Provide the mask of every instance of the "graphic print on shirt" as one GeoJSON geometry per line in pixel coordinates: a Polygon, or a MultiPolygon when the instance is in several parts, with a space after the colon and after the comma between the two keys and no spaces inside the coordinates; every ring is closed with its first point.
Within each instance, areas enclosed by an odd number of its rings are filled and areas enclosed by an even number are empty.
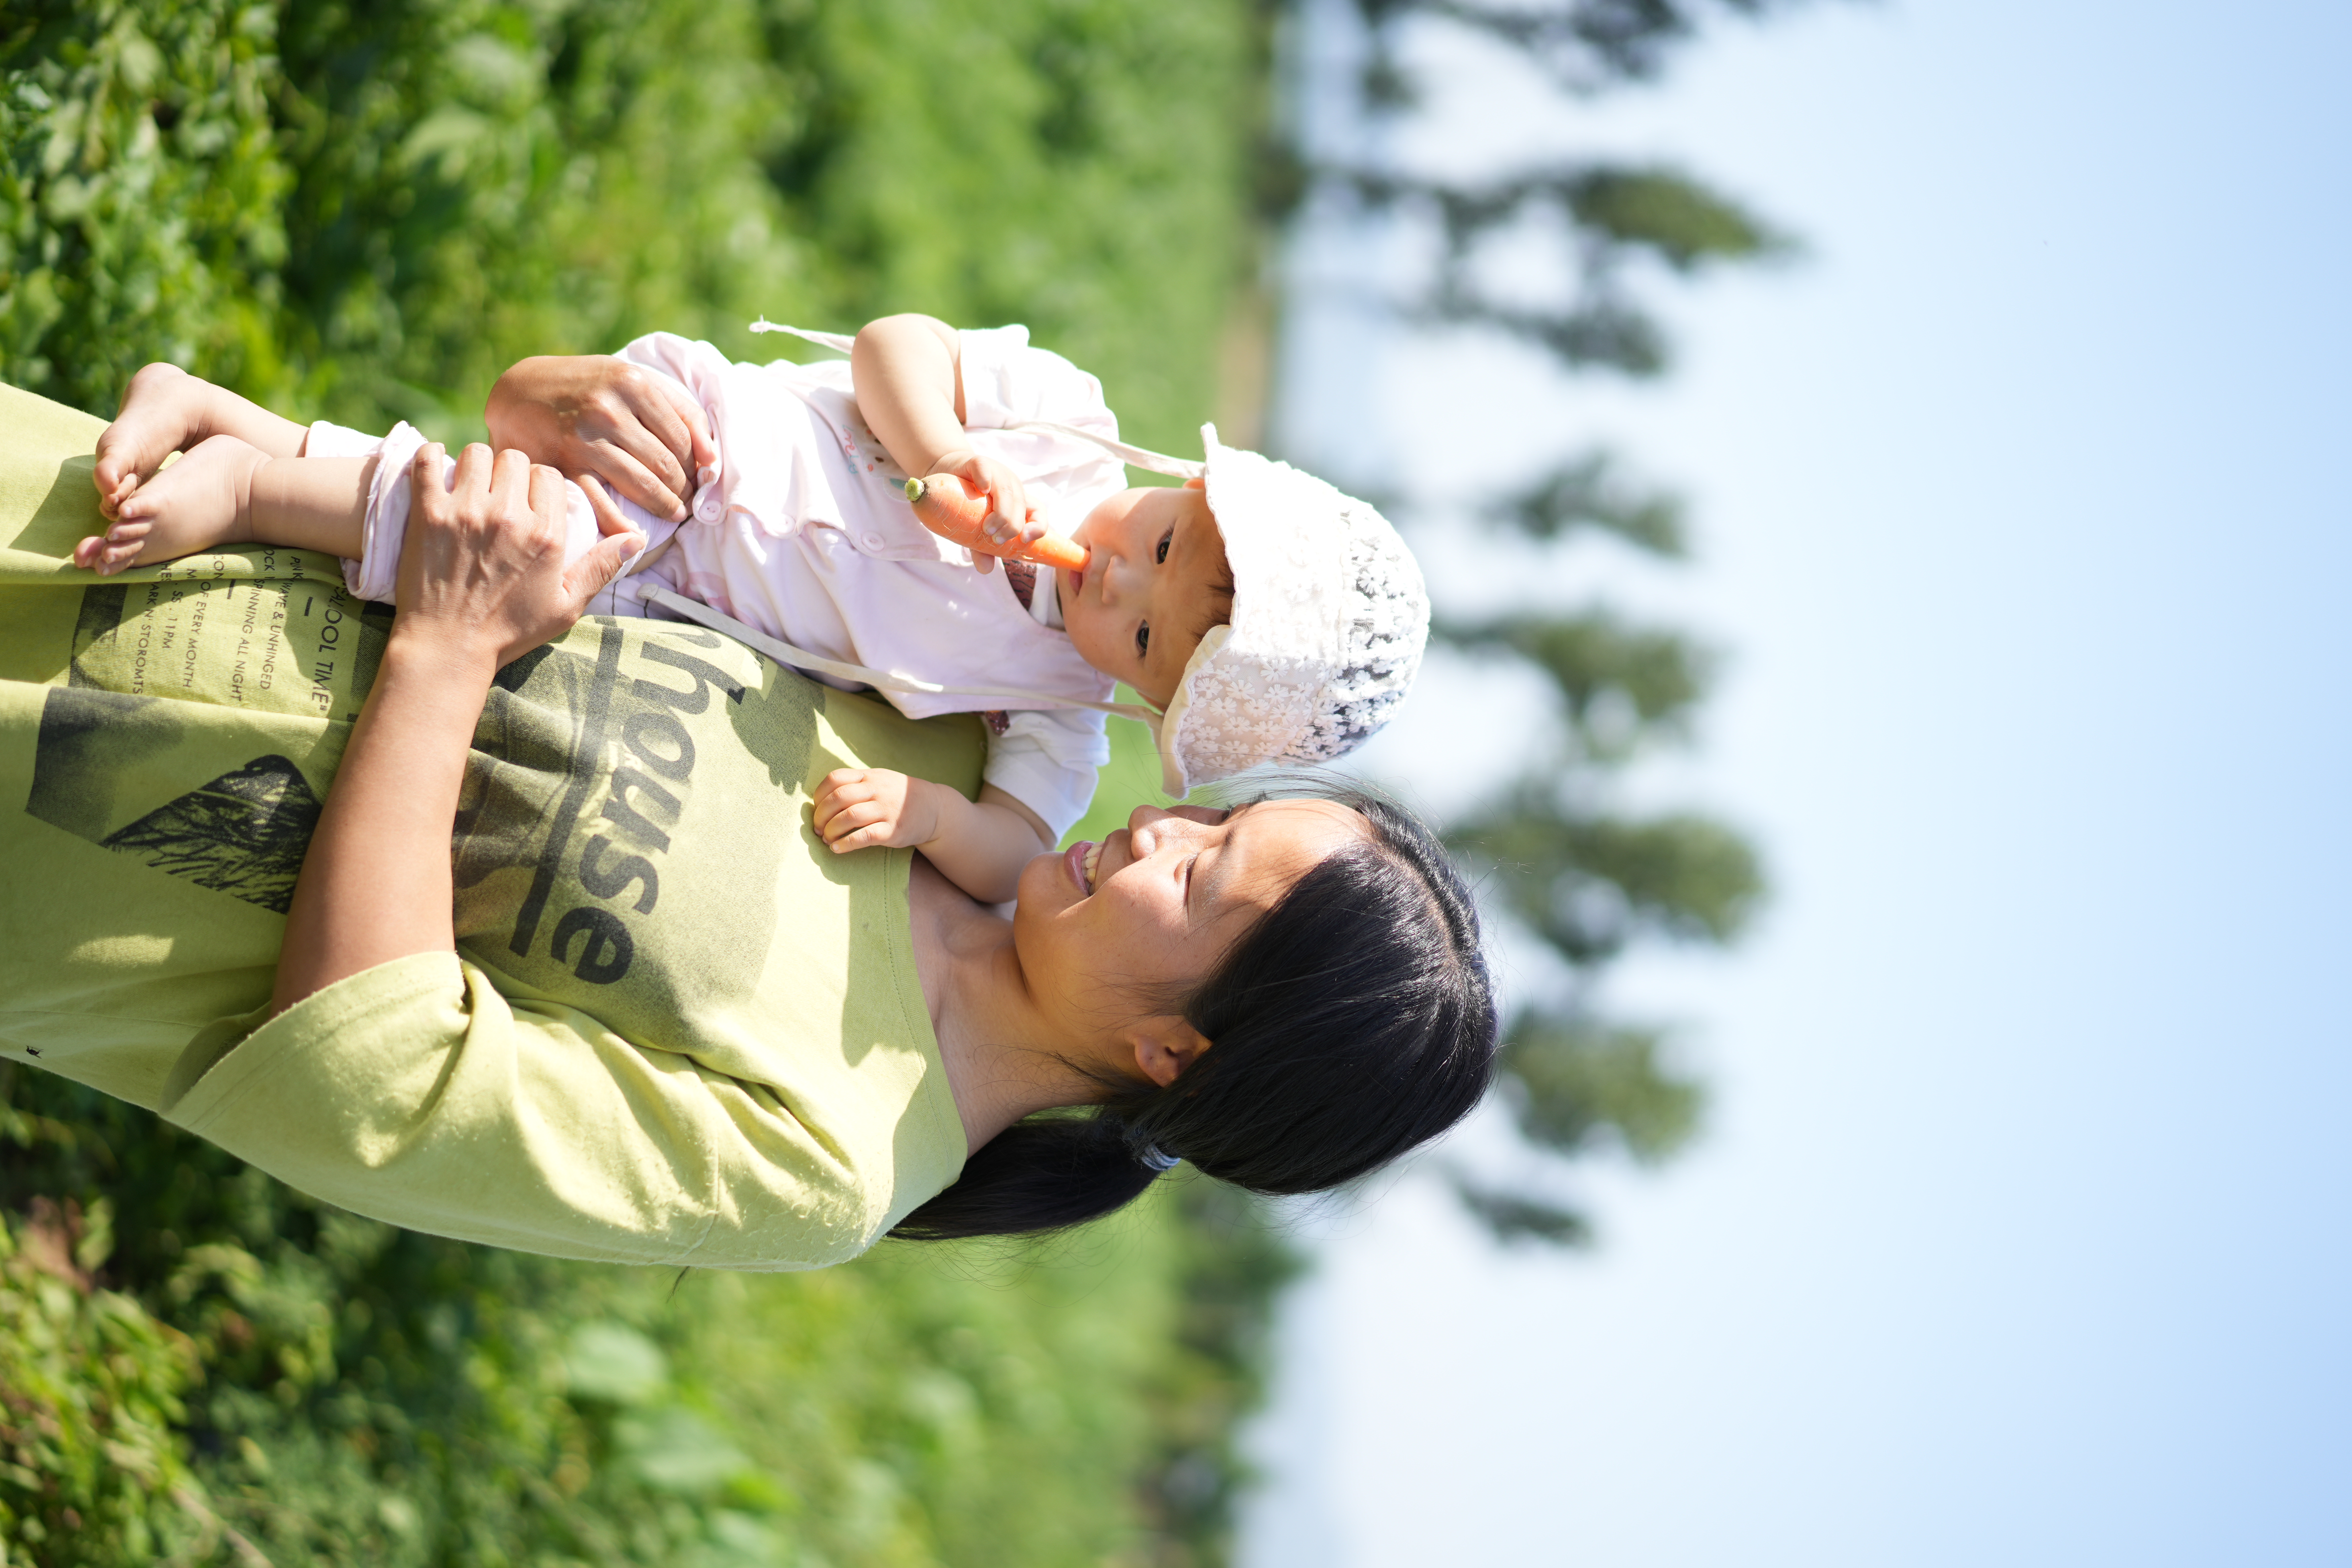
{"type": "Polygon", "coordinates": [[[65,687],[50,689],[44,702],[26,810],[32,816],[199,886],[284,914],[320,807],[320,795],[292,759],[277,752],[234,758],[206,755],[189,704],[209,704],[347,721],[365,696],[388,638],[391,607],[352,600],[318,558],[297,552],[262,552],[258,564],[280,577],[232,575],[239,558],[210,555],[175,563],[150,581],[91,584],[81,593],[65,687]]]}
{"type": "Polygon", "coordinates": [[[256,756],[141,812],[152,795],[140,784],[185,774],[173,763],[188,759],[186,706],[161,698],[69,688],[51,688],[45,700],[37,742],[34,775],[24,809],[32,816],[165,872],[284,914],[320,807],[319,799],[292,761],[279,754],[256,756]]]}
{"type": "Polygon", "coordinates": [[[159,568],[151,581],[95,584],[83,590],[68,676],[72,687],[212,702],[230,707],[347,721],[355,717],[388,640],[393,606],[356,599],[348,593],[333,559],[295,550],[264,549],[243,553],[189,557],[159,568]]]}
{"type": "Polygon", "coordinates": [[[782,856],[804,826],[804,794],[823,689],[779,672],[748,649],[698,629],[653,622],[594,620],[502,670],[478,730],[453,840],[458,946],[471,960],[531,985],[551,985],[562,973],[618,993],[602,1006],[608,1022],[668,1007],[683,976],[721,996],[744,990],[756,975],[773,930],[774,879],[782,856]],[[650,942],[662,949],[661,980],[653,990],[627,982],[650,942]]]}
{"type": "MultiPolygon", "coordinates": [[[[697,627],[597,617],[500,670],[477,728],[451,837],[457,937],[470,959],[533,987],[587,982],[611,996],[610,1018],[672,1016],[682,984],[723,998],[755,982],[773,931],[775,879],[782,857],[805,829],[805,790],[823,689],[779,671],[746,648],[697,627]]],[[[46,692],[25,809],[29,816],[172,877],[281,914],[287,911],[348,721],[364,699],[389,636],[391,607],[351,601],[332,577],[199,579],[90,585],[79,603],[67,682],[46,692]],[[215,705],[258,709],[288,720],[281,749],[254,753],[252,734],[204,722],[215,705]]]]}

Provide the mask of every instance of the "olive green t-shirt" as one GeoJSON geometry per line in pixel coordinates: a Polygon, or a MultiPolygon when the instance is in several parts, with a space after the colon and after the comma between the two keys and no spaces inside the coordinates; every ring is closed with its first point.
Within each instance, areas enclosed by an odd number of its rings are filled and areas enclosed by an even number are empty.
{"type": "Polygon", "coordinates": [[[851,1258],[958,1174],[965,1144],[912,962],[906,850],[831,855],[809,827],[808,797],[828,770],[882,765],[977,791],[982,743],[970,717],[912,722],[879,703],[827,690],[714,633],[674,623],[594,617],[500,672],[477,730],[452,843],[457,952],[418,954],[354,975],[265,1022],[287,908],[322,799],[390,629],[391,609],[351,599],[331,558],[267,548],[201,556],[100,580],[65,561],[73,541],[101,527],[89,475],[100,420],[0,386],[0,1053],[149,1107],[304,1191],[362,1214],[450,1237],[581,1258],[761,1269],[813,1268],[851,1258]]]}

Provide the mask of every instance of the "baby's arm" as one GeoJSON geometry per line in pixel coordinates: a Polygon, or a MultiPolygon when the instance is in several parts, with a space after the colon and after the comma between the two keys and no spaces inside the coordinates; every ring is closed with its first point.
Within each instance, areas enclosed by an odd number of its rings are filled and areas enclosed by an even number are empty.
{"type": "Polygon", "coordinates": [[[839,769],[826,775],[813,804],[816,832],[836,854],[874,847],[909,847],[920,849],[938,869],[969,895],[984,903],[1002,903],[1014,898],[1021,869],[1035,856],[1051,851],[1055,838],[1041,817],[1017,799],[992,785],[984,785],[976,803],[949,786],[885,770],[839,769]]]}
{"type": "MultiPolygon", "coordinates": [[[[961,371],[959,334],[943,322],[924,315],[904,314],[870,321],[856,336],[852,350],[852,375],[859,413],[893,458],[910,476],[952,473],[992,496],[992,512],[982,526],[985,538],[1009,553],[1043,535],[1044,529],[1029,522],[1025,493],[1018,475],[1007,465],[972,451],[963,425],[966,410],[961,371]]],[[[973,563],[983,574],[993,568],[993,555],[976,550],[973,563]]]]}

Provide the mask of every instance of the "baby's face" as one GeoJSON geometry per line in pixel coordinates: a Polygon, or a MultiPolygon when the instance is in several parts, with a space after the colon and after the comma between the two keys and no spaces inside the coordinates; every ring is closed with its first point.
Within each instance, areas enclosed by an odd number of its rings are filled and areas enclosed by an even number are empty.
{"type": "Polygon", "coordinates": [[[1059,574],[1060,605],[1066,628],[1082,657],[1097,669],[1126,681],[1156,705],[1165,707],[1207,626],[1227,619],[1231,605],[1230,577],[1223,541],[1198,479],[1182,486],[1131,489],[1097,505],[1073,535],[1092,552],[1083,574],[1059,574]]]}

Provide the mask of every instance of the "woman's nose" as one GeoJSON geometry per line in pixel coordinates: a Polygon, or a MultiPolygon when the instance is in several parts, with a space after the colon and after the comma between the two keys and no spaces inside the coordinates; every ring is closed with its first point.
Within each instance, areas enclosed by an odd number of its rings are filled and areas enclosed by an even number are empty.
{"type": "Polygon", "coordinates": [[[1137,859],[1147,858],[1155,851],[1172,826],[1181,826],[1184,821],[1163,809],[1141,804],[1131,812],[1129,823],[1131,858],[1137,859]]]}

